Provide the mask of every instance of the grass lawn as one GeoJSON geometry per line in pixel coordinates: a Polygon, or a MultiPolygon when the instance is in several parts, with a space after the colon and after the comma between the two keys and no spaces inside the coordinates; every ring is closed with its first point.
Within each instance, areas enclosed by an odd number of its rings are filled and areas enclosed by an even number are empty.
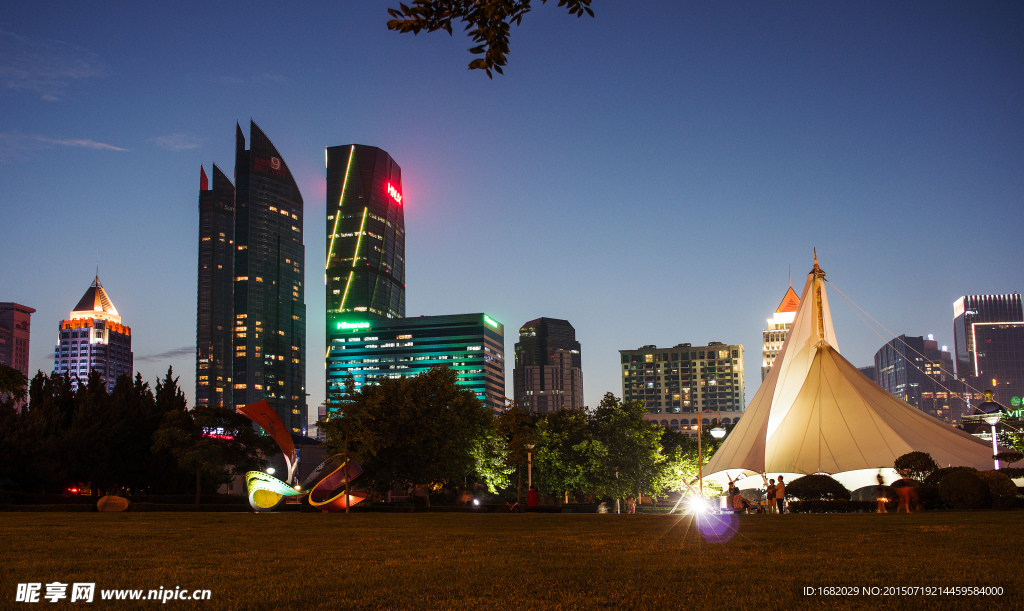
{"type": "Polygon", "coordinates": [[[1024,608],[1022,564],[1023,512],[986,512],[982,513],[860,514],[740,516],[733,536],[711,543],[699,534],[691,519],[660,515],[542,514],[462,514],[158,513],[0,513],[0,608],[151,608],[159,602],[99,601],[99,589],[176,587],[212,590],[212,600],[197,603],[167,602],[167,606],[209,609],[587,609],[600,608],[657,609],[702,608],[755,610],[786,608],[1024,608]],[[888,596],[808,597],[800,594],[804,586],[972,586],[1003,586],[1003,596],[888,596]],[[96,582],[96,603],[15,605],[17,582],[96,582]]]}

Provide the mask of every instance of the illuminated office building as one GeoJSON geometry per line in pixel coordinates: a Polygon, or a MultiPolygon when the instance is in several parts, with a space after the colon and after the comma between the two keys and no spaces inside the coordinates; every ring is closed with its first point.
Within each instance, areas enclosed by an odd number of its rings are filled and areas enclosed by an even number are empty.
{"type": "Polygon", "coordinates": [[[457,373],[459,386],[470,389],[482,403],[496,412],[503,408],[505,391],[503,325],[484,313],[457,315],[428,316],[361,321],[337,321],[330,335],[331,341],[327,362],[328,398],[336,401],[344,388],[344,376],[351,374],[357,387],[387,378],[411,377],[437,366],[449,366],[457,373]]]}
{"type": "Polygon", "coordinates": [[[670,348],[660,348],[650,345],[634,350],[620,350],[624,400],[643,400],[648,413],[643,418],[671,429],[684,431],[696,436],[699,416],[706,424],[717,418],[714,414],[703,410],[714,410],[721,416],[722,424],[733,424],[739,420],[745,408],[744,385],[743,346],[711,342],[706,346],[694,347],[686,343],[670,348]]]}
{"type": "Polygon", "coordinates": [[[58,340],[54,354],[54,372],[71,376],[73,388],[78,389],[79,382],[86,383],[90,371],[98,371],[108,392],[112,392],[117,379],[120,375],[133,376],[133,355],[131,349],[131,329],[122,323],[121,318],[102,285],[97,275],[79,302],[70,313],[69,318],[60,322],[58,340]]]}
{"type": "Polygon", "coordinates": [[[771,319],[768,319],[768,328],[763,330],[763,344],[761,376],[763,382],[778,355],[786,338],[788,331],[792,325],[800,300],[791,285],[771,319]]]}
{"type": "MultiPolygon", "coordinates": [[[[17,370],[25,376],[26,380],[30,379],[29,372],[30,339],[31,331],[31,314],[37,310],[20,304],[11,302],[2,302],[0,306],[0,363],[17,370]]],[[[19,412],[21,407],[20,402],[14,406],[19,412]]],[[[27,383],[25,389],[27,398],[27,383]]]]}
{"type": "Polygon", "coordinates": [[[888,392],[912,405],[923,412],[952,425],[958,425],[965,408],[962,392],[962,386],[953,374],[953,359],[946,346],[941,349],[931,335],[926,340],[923,336],[911,337],[901,335],[885,344],[874,356],[874,381],[888,392]]]}
{"type": "Polygon", "coordinates": [[[249,150],[240,126],[236,126],[234,238],[235,242],[233,299],[234,307],[232,387],[234,406],[241,406],[265,399],[275,410],[292,433],[306,435],[307,415],[305,379],[306,339],[306,308],[304,298],[303,200],[293,176],[279,152],[255,123],[251,121],[249,150]]]}
{"type": "Polygon", "coordinates": [[[533,412],[545,413],[562,409],[575,409],[584,407],[580,344],[576,339],[574,327],[567,320],[539,318],[524,324],[519,331],[519,342],[515,343],[514,398],[520,408],[533,412]]]}
{"type": "Polygon", "coordinates": [[[982,392],[992,389],[995,402],[1010,406],[1015,396],[1019,402],[1024,393],[1024,312],[1021,295],[1014,293],[1001,295],[980,295],[962,296],[954,304],[954,328],[957,374],[972,390],[972,404],[976,405],[982,401],[982,392]]]}
{"type": "Polygon", "coordinates": [[[334,332],[337,321],[348,320],[358,321],[400,318],[405,317],[405,233],[401,170],[388,153],[376,147],[352,144],[326,148],[327,190],[327,241],[326,284],[328,333],[334,332]]]}
{"type": "Polygon", "coordinates": [[[234,186],[215,163],[212,167],[213,185],[211,189],[205,170],[201,167],[199,203],[199,229],[197,295],[196,406],[232,407],[232,354],[234,319],[233,285],[234,281],[234,186]]]}

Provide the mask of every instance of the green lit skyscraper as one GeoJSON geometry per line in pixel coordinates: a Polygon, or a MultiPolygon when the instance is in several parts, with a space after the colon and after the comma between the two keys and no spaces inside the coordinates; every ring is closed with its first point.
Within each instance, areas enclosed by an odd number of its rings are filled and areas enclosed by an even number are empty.
{"type": "Polygon", "coordinates": [[[327,245],[326,280],[328,332],[336,330],[339,322],[403,318],[405,314],[405,233],[402,194],[401,169],[385,151],[375,147],[360,145],[329,147],[326,151],[327,179],[327,245]]]}

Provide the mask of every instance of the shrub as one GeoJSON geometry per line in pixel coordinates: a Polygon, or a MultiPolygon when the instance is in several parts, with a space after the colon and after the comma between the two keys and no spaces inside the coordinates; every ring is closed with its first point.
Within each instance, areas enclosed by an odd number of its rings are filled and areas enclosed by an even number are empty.
{"type": "Polygon", "coordinates": [[[943,507],[942,499],[940,494],[939,487],[935,485],[922,484],[917,487],[919,502],[921,508],[930,510],[939,509],[943,507]]]}
{"type": "Polygon", "coordinates": [[[787,486],[786,495],[802,500],[849,500],[851,495],[849,490],[832,477],[822,474],[807,475],[795,480],[787,486]]]}
{"type": "Polygon", "coordinates": [[[940,494],[943,501],[952,508],[958,510],[974,510],[988,507],[990,502],[990,495],[988,487],[976,472],[960,469],[946,475],[939,485],[940,494]]]}
{"type": "Polygon", "coordinates": [[[924,483],[930,485],[939,486],[944,478],[951,473],[958,471],[978,472],[974,467],[959,466],[955,467],[940,468],[934,471],[924,479],[924,483]]]}
{"type": "Polygon", "coordinates": [[[922,481],[929,475],[939,468],[928,452],[911,452],[898,457],[894,462],[894,469],[904,478],[922,481]]]}
{"type": "Polygon", "coordinates": [[[992,509],[1008,509],[1013,507],[1017,494],[1017,488],[1008,476],[999,471],[987,471],[976,474],[987,486],[990,493],[992,509]]]}

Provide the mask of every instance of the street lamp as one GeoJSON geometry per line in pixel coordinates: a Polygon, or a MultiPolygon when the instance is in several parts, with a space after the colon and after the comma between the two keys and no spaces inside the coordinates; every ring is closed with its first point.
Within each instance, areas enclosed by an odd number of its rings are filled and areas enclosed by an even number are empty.
{"type": "Polygon", "coordinates": [[[528,451],[528,489],[532,487],[532,451],[535,446],[532,444],[528,444],[524,447],[526,447],[528,451]]]}
{"type": "Polygon", "coordinates": [[[976,409],[982,415],[981,419],[991,427],[993,455],[995,466],[995,470],[999,470],[999,459],[994,457],[999,453],[997,441],[997,426],[1001,419],[1002,415],[1002,405],[994,401],[992,391],[984,391],[985,401],[979,405],[976,409]]]}
{"type": "Polygon", "coordinates": [[[703,500],[702,469],[702,422],[702,417],[705,412],[711,412],[715,414],[717,418],[718,426],[711,429],[710,433],[716,440],[725,437],[726,431],[721,425],[721,419],[719,411],[708,408],[701,411],[697,416],[698,428],[698,479],[701,496],[703,500]]]}

